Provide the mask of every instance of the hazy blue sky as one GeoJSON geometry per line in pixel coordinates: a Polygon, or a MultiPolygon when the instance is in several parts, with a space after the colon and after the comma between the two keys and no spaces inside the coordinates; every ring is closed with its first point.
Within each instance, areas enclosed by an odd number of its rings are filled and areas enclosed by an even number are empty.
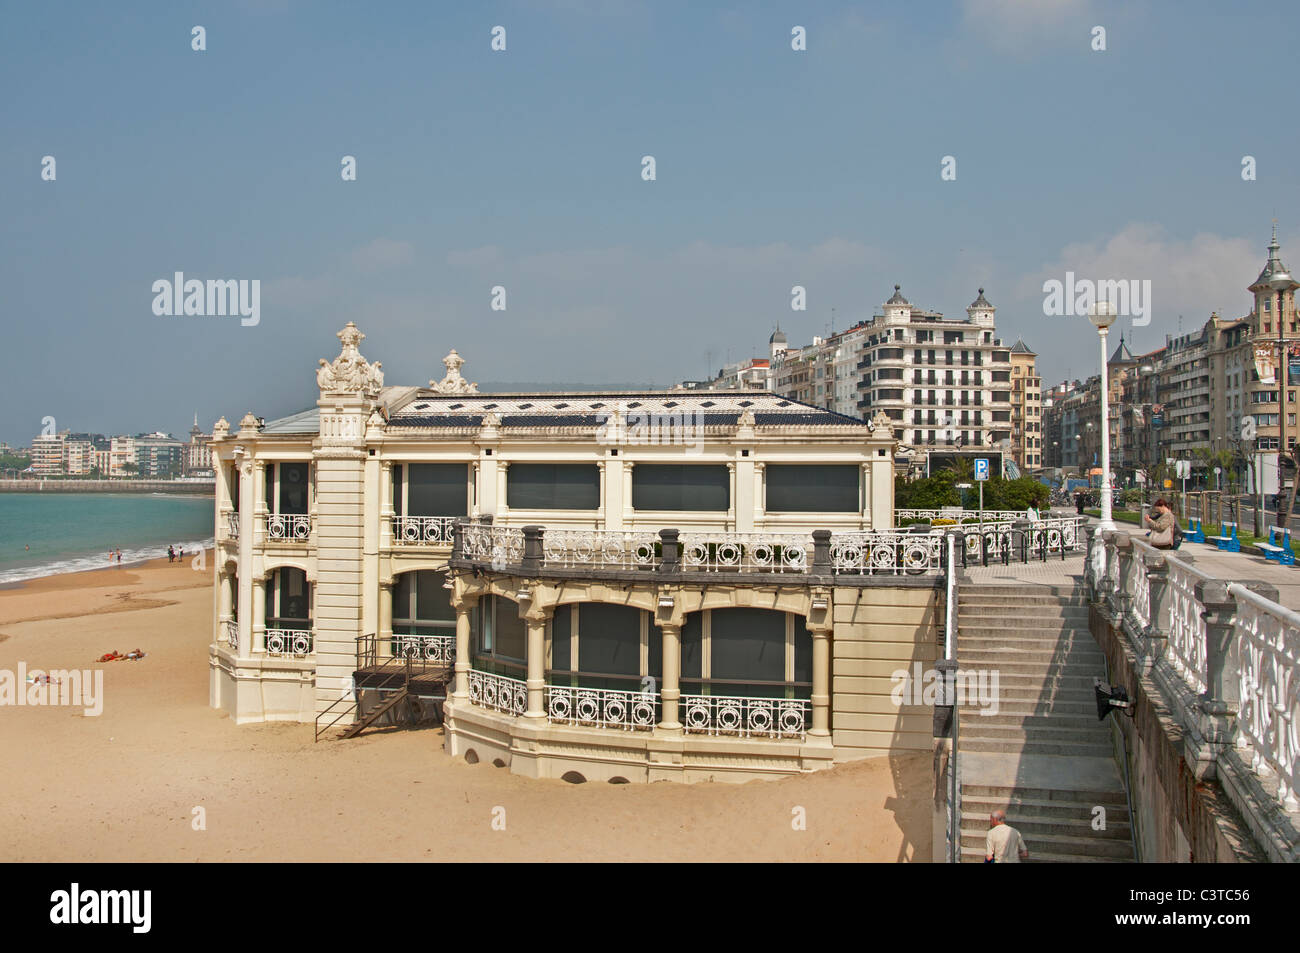
{"type": "Polygon", "coordinates": [[[269,418],[313,403],[316,359],[337,354],[336,330],[354,319],[368,336],[361,350],[384,364],[389,384],[442,377],[441,356],[457,347],[474,381],[677,381],[765,349],[777,320],[795,342],[867,316],[900,284],[913,303],[955,314],[985,286],[1005,341],[1021,336],[1039,353],[1046,383],[1095,370],[1096,338],[1084,318],[1044,317],[1042,281],[1065,276],[1151,279],[1155,318],[1132,332],[1135,350],[1202,323],[1211,310],[1243,314],[1276,216],[1286,262],[1300,268],[1300,214],[1292,51],[1300,20],[1295,4],[972,0],[947,3],[735,3],[548,0],[488,3],[214,2],[0,3],[0,313],[4,334],[0,440],[26,444],[50,415],[62,428],[108,432],[185,428],[253,410],[269,418]],[[244,328],[237,317],[155,317],[151,284],[180,270],[193,277],[261,280],[261,324],[244,328]],[[790,311],[790,287],[807,287],[808,311],[790,311]],[[507,288],[507,311],[490,310],[491,286],[507,288]],[[807,52],[790,50],[793,25],[807,28],[807,52]],[[357,157],[357,182],[340,179],[343,155],[357,157]],[[641,180],[641,156],[655,156],[658,181],[641,180]],[[957,180],[940,180],[942,156],[957,158],[957,180]],[[492,52],[490,30],[506,27],[507,51],[492,52]],[[206,52],[190,49],[193,25],[206,27],[206,52]],[[1093,26],[1106,27],[1106,52],[1091,50],[1093,26]],[[1256,157],[1258,180],[1242,181],[1244,155],[1256,157]],[[57,180],[41,180],[44,155],[56,157],[57,180]]]}

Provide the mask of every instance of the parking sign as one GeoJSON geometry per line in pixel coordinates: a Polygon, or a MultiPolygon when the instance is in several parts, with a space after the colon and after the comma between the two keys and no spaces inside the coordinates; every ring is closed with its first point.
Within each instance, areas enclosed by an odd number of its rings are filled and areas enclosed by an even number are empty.
{"type": "Polygon", "coordinates": [[[989,478],[989,458],[976,458],[974,462],[974,479],[977,481],[987,481],[989,478]]]}

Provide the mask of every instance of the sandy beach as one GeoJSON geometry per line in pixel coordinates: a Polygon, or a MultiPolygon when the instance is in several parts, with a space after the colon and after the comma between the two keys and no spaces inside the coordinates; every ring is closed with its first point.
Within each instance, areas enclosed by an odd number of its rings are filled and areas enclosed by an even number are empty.
{"type": "Polygon", "coordinates": [[[314,742],[311,724],[233,726],[228,716],[208,707],[208,658],[213,600],[210,572],[192,571],[189,558],[181,565],[157,562],[50,577],[0,590],[0,669],[103,669],[104,712],[88,718],[79,707],[0,706],[0,797],[8,820],[0,830],[0,861],[345,861],[349,860],[662,861],[926,861],[930,859],[929,755],[874,759],[799,778],[743,783],[572,784],[515,777],[486,763],[470,765],[444,754],[440,729],[376,732],[351,740],[314,742]],[[96,663],[105,652],[139,649],[148,654],[140,661],[96,663]],[[792,829],[793,809],[803,808],[807,830],[792,829]],[[503,809],[505,831],[492,825],[503,809]]]}

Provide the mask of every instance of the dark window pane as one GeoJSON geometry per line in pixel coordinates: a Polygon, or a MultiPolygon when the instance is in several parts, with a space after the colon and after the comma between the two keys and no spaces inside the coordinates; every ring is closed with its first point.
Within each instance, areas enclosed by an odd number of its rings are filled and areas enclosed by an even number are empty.
{"type": "Polygon", "coordinates": [[[681,677],[699,679],[702,674],[702,627],[703,613],[696,612],[687,616],[683,624],[680,635],[681,645],[681,677]]]}
{"type": "Polygon", "coordinates": [[[796,616],[794,622],[794,682],[812,682],[812,636],[806,625],[806,619],[801,616],[796,616]]]}
{"type": "Polygon", "coordinates": [[[279,512],[283,514],[308,514],[307,491],[309,464],[302,462],[279,464],[279,512]]]}
{"type": "Polygon", "coordinates": [[[729,507],[729,473],[726,466],[680,465],[650,465],[638,464],[632,470],[633,496],[633,508],[639,510],[726,511],[729,507]]]}
{"type": "Polygon", "coordinates": [[[392,593],[393,602],[392,615],[394,619],[408,620],[412,618],[411,591],[412,593],[414,573],[403,573],[395,577],[392,593]]]}
{"type": "Polygon", "coordinates": [[[468,466],[464,464],[409,464],[408,469],[408,493],[407,516],[465,516],[467,511],[468,477],[468,466]]]}
{"type": "Polygon", "coordinates": [[[556,670],[566,671],[571,669],[571,630],[572,606],[566,605],[556,609],[553,614],[552,625],[552,652],[551,667],[556,670]]]}
{"type": "Polygon", "coordinates": [[[526,631],[525,622],[518,615],[519,606],[514,601],[495,596],[496,608],[495,655],[521,661],[526,657],[526,631]]]}
{"type": "Polygon", "coordinates": [[[730,680],[785,681],[785,613],[754,608],[713,609],[711,616],[711,678],[730,680]]]}
{"type": "Polygon", "coordinates": [[[598,603],[583,603],[579,609],[579,669],[586,672],[637,676],[640,672],[640,621],[641,611],[632,607],[598,603]]]}
{"type": "Polygon", "coordinates": [[[599,504],[599,470],[595,464],[516,464],[510,466],[507,473],[507,504],[510,508],[527,509],[567,509],[596,510],[599,504]]]}
{"type": "Polygon", "coordinates": [[[772,465],[766,466],[766,509],[770,512],[859,512],[859,467],[855,465],[772,465]]]}
{"type": "Polygon", "coordinates": [[[416,577],[416,591],[415,618],[422,621],[455,622],[455,612],[450,603],[450,591],[442,587],[446,578],[443,573],[432,570],[422,570],[412,574],[416,577]]]}
{"type": "Polygon", "coordinates": [[[403,514],[403,465],[397,464],[392,467],[393,489],[393,509],[394,513],[399,515],[403,514]]]}

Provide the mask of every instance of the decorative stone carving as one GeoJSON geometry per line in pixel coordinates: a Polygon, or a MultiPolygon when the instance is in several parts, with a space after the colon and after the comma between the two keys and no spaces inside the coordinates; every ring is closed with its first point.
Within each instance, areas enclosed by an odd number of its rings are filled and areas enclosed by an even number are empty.
{"type": "Polygon", "coordinates": [[[213,425],[213,439],[218,440],[223,439],[229,435],[229,423],[223,416],[213,425]]]}
{"type": "Polygon", "coordinates": [[[318,386],[323,394],[361,394],[369,398],[377,397],[383,386],[382,362],[369,363],[359,352],[358,345],[365,336],[352,321],[336,334],[343,345],[339,355],[331,364],[321,358],[317,374],[318,386]]]}
{"type": "Polygon", "coordinates": [[[492,429],[501,427],[501,418],[496,412],[489,412],[483,416],[481,427],[484,429],[492,429]]]}
{"type": "Polygon", "coordinates": [[[745,409],[740,415],[738,422],[739,427],[753,428],[756,422],[754,412],[750,409],[745,409]]]}
{"type": "Polygon", "coordinates": [[[429,386],[435,393],[448,394],[460,394],[477,393],[477,383],[470,383],[461,375],[461,369],[466,362],[453,348],[442,362],[448,371],[441,381],[430,380],[429,386]]]}
{"type": "Polygon", "coordinates": [[[259,419],[249,410],[240,421],[240,431],[246,431],[255,432],[259,430],[259,419]]]}
{"type": "Polygon", "coordinates": [[[881,437],[892,440],[894,430],[892,422],[888,416],[882,411],[878,411],[876,415],[871,419],[870,428],[872,437],[881,437]]]}

